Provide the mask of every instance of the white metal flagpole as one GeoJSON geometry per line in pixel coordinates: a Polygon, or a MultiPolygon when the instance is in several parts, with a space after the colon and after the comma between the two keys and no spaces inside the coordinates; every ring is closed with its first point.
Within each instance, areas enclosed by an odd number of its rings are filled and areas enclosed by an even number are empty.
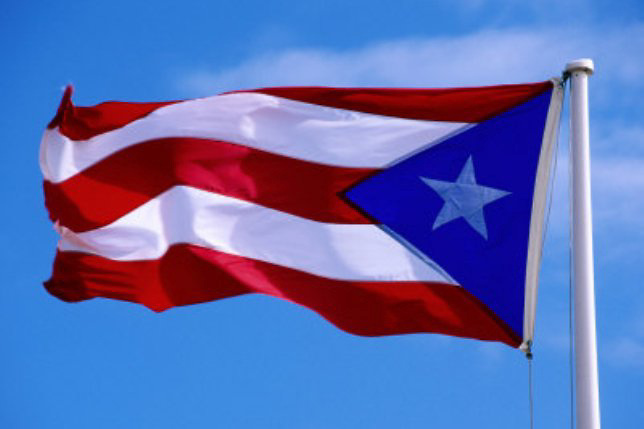
{"type": "Polygon", "coordinates": [[[575,382],[577,429],[600,429],[600,422],[595,307],[590,180],[589,118],[588,111],[588,78],[594,71],[593,61],[589,59],[579,59],[566,64],[565,72],[571,77],[571,125],[572,167],[572,227],[574,298],[575,382]]]}

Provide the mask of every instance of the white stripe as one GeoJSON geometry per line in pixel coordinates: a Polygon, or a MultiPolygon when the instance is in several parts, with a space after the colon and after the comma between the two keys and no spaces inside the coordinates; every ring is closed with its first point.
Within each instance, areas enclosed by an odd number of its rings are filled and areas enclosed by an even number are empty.
{"type": "Polygon", "coordinates": [[[65,251],[80,251],[122,261],[160,258],[172,244],[188,243],[304,271],[328,278],[358,281],[437,281],[449,283],[444,277],[375,225],[353,225],[319,223],[233,198],[185,186],[177,186],[105,227],[77,234],[59,227],[62,238],[58,249],[65,251]]]}
{"type": "Polygon", "coordinates": [[[468,124],[449,122],[438,122],[397,118],[326,107],[256,93],[238,93],[187,101],[162,107],[145,117],[120,128],[94,137],[86,141],[74,141],[64,136],[56,129],[46,131],[43,137],[41,152],[41,168],[46,179],[54,183],[63,181],[121,149],[148,140],[167,137],[189,137],[222,140],[308,161],[337,166],[382,168],[406,154],[436,142],[468,124]]]}

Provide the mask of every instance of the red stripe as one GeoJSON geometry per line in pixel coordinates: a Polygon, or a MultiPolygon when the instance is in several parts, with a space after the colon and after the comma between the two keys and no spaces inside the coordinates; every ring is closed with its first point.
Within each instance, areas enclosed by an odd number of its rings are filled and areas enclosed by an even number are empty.
{"type": "Polygon", "coordinates": [[[119,262],[92,255],[72,252],[59,252],[54,263],[53,276],[45,285],[49,292],[65,301],[77,301],[98,297],[104,297],[141,303],[158,312],[172,307],[210,301],[250,293],[262,293],[291,301],[312,309],[343,330],[359,335],[374,336],[421,332],[430,332],[502,342],[517,348],[521,341],[515,334],[475,298],[459,287],[438,283],[402,282],[352,282],[328,279],[276,265],[189,245],[175,245],[159,260],[119,262]]]}
{"type": "Polygon", "coordinates": [[[411,119],[459,122],[481,122],[524,102],[552,88],[552,81],[538,83],[467,88],[425,89],[350,88],[308,87],[289,87],[265,88],[240,92],[256,92],[319,105],[382,115],[411,119]]]}
{"type": "MultiPolygon", "coordinates": [[[[256,92],[314,104],[363,112],[412,119],[460,122],[480,122],[509,109],[552,88],[552,81],[538,83],[467,88],[421,89],[352,88],[306,87],[288,87],[266,88],[238,92],[256,92]]],[[[89,107],[74,106],[71,101],[72,89],[69,85],[64,94],[58,111],[48,128],[58,127],[63,134],[74,140],[84,140],[99,134],[119,128],[145,116],[159,108],[179,101],[143,103],[125,102],[107,102],[89,107]]]]}
{"type": "Polygon", "coordinates": [[[286,157],[239,145],[218,141],[189,138],[167,138],[140,143],[118,152],[65,181],[58,184],[44,182],[46,206],[49,210],[51,219],[77,232],[85,231],[109,224],[173,186],[185,185],[233,197],[320,222],[333,223],[372,223],[366,217],[345,202],[337,194],[377,170],[361,168],[346,168],[329,166],[286,157]]]}
{"type": "Polygon", "coordinates": [[[47,127],[51,129],[58,126],[61,133],[73,140],[85,140],[102,133],[120,128],[136,120],[144,117],[158,108],[178,102],[176,101],[143,103],[125,102],[106,102],[90,107],[82,107],[74,106],[71,100],[73,90],[71,86],[67,86],[56,115],[47,127]]]}

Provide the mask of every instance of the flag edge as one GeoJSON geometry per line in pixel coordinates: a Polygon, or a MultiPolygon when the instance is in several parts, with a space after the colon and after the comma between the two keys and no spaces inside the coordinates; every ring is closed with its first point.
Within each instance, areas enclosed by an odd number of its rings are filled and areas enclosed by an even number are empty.
{"type": "Polygon", "coordinates": [[[545,124],[533,195],[531,216],[528,245],[528,254],[526,262],[524,304],[523,339],[519,349],[525,352],[529,351],[534,339],[534,332],[539,275],[544,237],[546,207],[547,203],[548,187],[552,173],[551,164],[559,128],[564,95],[563,82],[560,78],[552,78],[553,88],[545,124]]]}

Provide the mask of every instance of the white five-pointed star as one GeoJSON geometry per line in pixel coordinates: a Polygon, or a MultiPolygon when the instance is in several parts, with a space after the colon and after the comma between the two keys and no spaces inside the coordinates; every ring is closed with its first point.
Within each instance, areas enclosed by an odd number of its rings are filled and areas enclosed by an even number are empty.
{"type": "Polygon", "coordinates": [[[445,202],[434,223],[432,230],[458,218],[463,217],[472,228],[487,239],[487,229],[484,216],[483,207],[492,202],[510,194],[509,192],[477,184],[471,155],[464,166],[455,182],[450,182],[419,177],[421,180],[439,194],[445,202]]]}

